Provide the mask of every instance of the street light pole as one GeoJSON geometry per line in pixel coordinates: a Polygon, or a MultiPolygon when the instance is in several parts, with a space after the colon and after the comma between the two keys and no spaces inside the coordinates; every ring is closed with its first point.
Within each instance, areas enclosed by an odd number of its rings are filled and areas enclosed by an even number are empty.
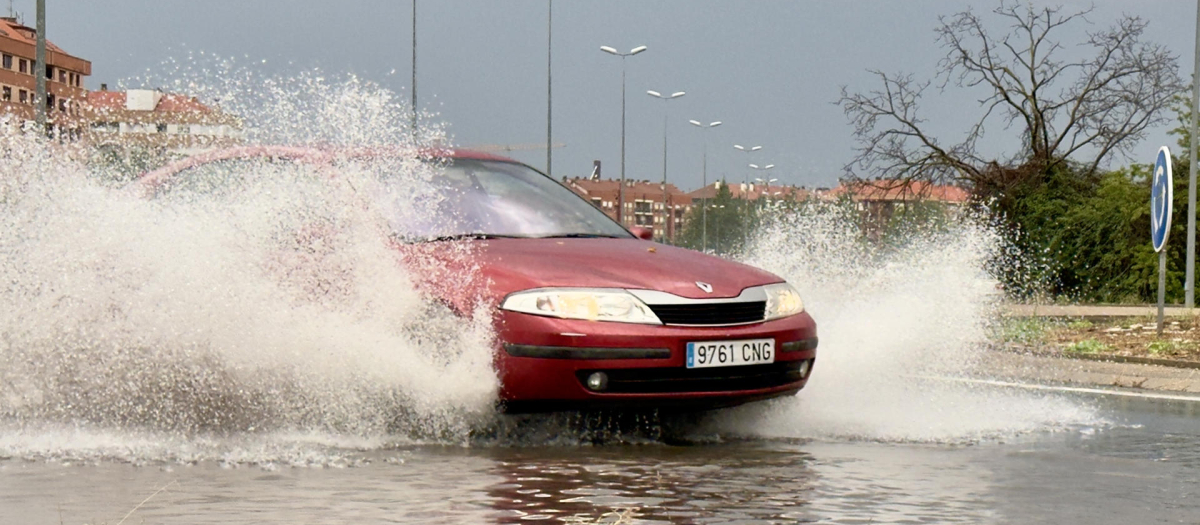
{"type": "MultiPolygon", "coordinates": [[[[760,194],[760,198],[765,199],[770,194],[770,185],[778,181],[780,179],[774,178],[767,179],[761,178],[756,178],[754,182],[763,184],[765,186],[764,191],[760,194]]],[[[775,165],[768,165],[765,169],[769,169],[775,165]]],[[[779,191],[774,193],[778,195],[779,191]]],[[[761,204],[760,207],[761,210],[761,204]]]]}
{"type": "MultiPolygon", "coordinates": [[[[749,188],[749,175],[745,173],[743,188],[743,199],[747,201],[746,203],[743,203],[743,210],[748,209],[748,197],[747,195],[749,188]]],[[[762,145],[749,147],[743,146],[739,144],[735,144],[734,147],[736,150],[744,152],[748,154],[758,151],[762,149],[762,145]]],[[[744,237],[748,236],[749,225],[747,223],[744,228],[745,233],[744,237]]],[[[745,212],[741,215],[745,220],[745,212]]]]}
{"type": "MultiPolygon", "coordinates": [[[[719,245],[721,240],[720,231],[720,227],[721,221],[719,216],[716,222],[716,232],[715,232],[718,245],[719,245]]],[[[713,205],[712,207],[715,209],[724,209],[726,205],[713,205]]]]}
{"type": "Polygon", "coordinates": [[[547,30],[547,138],[546,151],[547,157],[546,172],[547,176],[552,176],[552,153],[553,149],[552,144],[552,0],[547,0],[548,17],[547,30]]]}
{"type": "Polygon", "coordinates": [[[634,48],[627,53],[622,53],[609,46],[600,46],[601,51],[617,56],[621,57],[622,69],[622,99],[621,122],[621,177],[618,195],[618,203],[617,220],[624,226],[625,196],[625,156],[626,142],[625,138],[626,130],[626,75],[625,58],[638,54],[645,51],[648,47],[643,45],[634,48]]]}
{"type": "MultiPolygon", "coordinates": [[[[755,170],[766,171],[775,167],[775,164],[768,164],[764,166],[760,166],[752,163],[747,166],[755,170]]],[[[750,226],[748,222],[744,232],[744,243],[747,248],[749,245],[749,240],[750,226]]],[[[769,184],[778,180],[779,179],[774,179],[754,178],[755,182],[759,182],[766,183],[768,191],[769,189],[769,184]]],[[[747,177],[747,186],[749,181],[747,177]]],[[[762,209],[760,205],[758,209],[762,209]]]]}
{"type": "Polygon", "coordinates": [[[36,33],[34,76],[35,80],[35,117],[39,134],[45,134],[47,122],[47,108],[46,75],[47,69],[46,58],[45,15],[45,0],[37,0],[36,7],[36,33]]]}
{"type": "MultiPolygon", "coordinates": [[[[707,252],[707,209],[708,207],[707,198],[703,198],[701,209],[702,209],[702,251],[707,252]]],[[[703,188],[707,189],[707,144],[708,134],[703,134],[702,147],[702,166],[703,188]]],[[[702,130],[709,129],[721,125],[722,121],[715,121],[710,123],[706,126],[697,120],[689,120],[689,123],[697,127],[702,130]]]]}
{"type": "MultiPolygon", "coordinates": [[[[665,242],[669,234],[673,240],[673,224],[674,214],[669,201],[669,195],[667,185],[667,167],[668,125],[669,109],[664,108],[663,158],[663,178],[662,182],[663,188],[663,228],[661,237],[665,242]]],[[[669,101],[683,96],[687,93],[683,91],[675,92],[668,96],[655,91],[649,90],[646,94],[664,101],[669,101]]]]}
{"type": "Polygon", "coordinates": [[[1194,307],[1196,221],[1197,151],[1197,127],[1200,116],[1197,112],[1200,107],[1200,76],[1200,0],[1198,0],[1195,42],[1195,67],[1194,71],[1197,76],[1193,79],[1192,100],[1192,111],[1190,127],[1190,149],[1187,236],[1186,249],[1185,306],[1189,309],[1194,307]]]}
{"type": "Polygon", "coordinates": [[[411,104],[412,108],[411,127],[411,133],[414,139],[417,137],[417,0],[412,0],[412,63],[411,72],[412,76],[411,85],[411,104]]]}

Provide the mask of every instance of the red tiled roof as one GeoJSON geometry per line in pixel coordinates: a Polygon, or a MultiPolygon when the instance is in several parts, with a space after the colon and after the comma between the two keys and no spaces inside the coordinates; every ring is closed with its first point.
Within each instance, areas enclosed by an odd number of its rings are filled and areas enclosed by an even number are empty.
{"type": "MultiPolygon", "coordinates": [[[[567,181],[568,186],[582,195],[616,194],[620,188],[620,180],[604,179],[595,180],[587,178],[574,178],[567,181]]],[[[627,180],[625,192],[627,198],[631,198],[635,195],[642,195],[657,196],[660,201],[663,191],[662,182],[627,180]]],[[[691,198],[689,194],[681,190],[673,184],[667,183],[667,191],[672,201],[681,202],[686,201],[690,202],[691,198]]]]}
{"type": "MultiPolygon", "coordinates": [[[[164,93],[153,111],[173,113],[188,112],[209,113],[214,111],[195,98],[180,94],[164,93]]],[[[96,109],[107,110],[122,110],[126,109],[127,91],[89,91],[87,97],[87,103],[96,109]]]]}
{"type": "MultiPolygon", "coordinates": [[[[749,184],[748,188],[744,183],[723,183],[728,186],[731,196],[736,199],[756,200],[762,197],[775,198],[785,198],[797,200],[803,200],[809,197],[810,192],[806,189],[792,186],[764,186],[756,184],[749,184]]],[[[714,199],[719,192],[718,185],[722,183],[715,183],[693,191],[688,194],[694,199],[714,199]]]]}
{"type": "MultiPolygon", "coordinates": [[[[0,18],[0,31],[2,31],[4,36],[27,44],[36,46],[36,30],[18,23],[14,20],[10,18],[0,18]]],[[[66,55],[70,55],[47,39],[46,46],[48,50],[66,55]]]]}
{"type": "Polygon", "coordinates": [[[918,181],[908,182],[892,180],[870,180],[844,183],[826,193],[827,198],[836,199],[848,194],[853,201],[898,201],[921,200],[961,203],[969,200],[969,193],[961,187],[946,185],[935,185],[925,181],[918,181]]]}

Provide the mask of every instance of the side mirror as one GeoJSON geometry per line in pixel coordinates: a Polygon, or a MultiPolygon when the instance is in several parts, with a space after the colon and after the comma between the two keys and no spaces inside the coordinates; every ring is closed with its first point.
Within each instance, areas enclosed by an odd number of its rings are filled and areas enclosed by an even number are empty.
{"type": "Polygon", "coordinates": [[[629,229],[630,232],[638,238],[644,240],[653,240],[653,230],[649,228],[641,226],[634,226],[629,229]]]}

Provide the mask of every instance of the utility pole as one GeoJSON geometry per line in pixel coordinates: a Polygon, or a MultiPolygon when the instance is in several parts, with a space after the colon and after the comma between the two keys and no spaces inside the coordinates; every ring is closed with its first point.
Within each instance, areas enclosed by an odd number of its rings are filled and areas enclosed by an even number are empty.
{"type": "Polygon", "coordinates": [[[552,177],[552,153],[553,149],[552,142],[552,0],[547,0],[548,15],[547,34],[547,138],[546,151],[547,155],[546,174],[552,177]]]}
{"type": "Polygon", "coordinates": [[[411,132],[414,138],[417,136],[417,0],[412,0],[412,64],[411,71],[412,75],[411,86],[411,103],[412,109],[411,132]]]}
{"type": "Polygon", "coordinates": [[[623,53],[618,51],[610,46],[601,46],[599,50],[622,58],[622,98],[621,121],[621,177],[620,186],[618,192],[618,201],[617,220],[623,226],[625,226],[625,187],[626,183],[625,179],[626,119],[626,73],[625,58],[644,52],[648,47],[643,45],[632,49],[629,53],[623,53]]]}
{"type": "MultiPolygon", "coordinates": [[[[708,199],[703,197],[703,204],[701,213],[702,225],[702,251],[707,253],[707,217],[708,199]]],[[[707,189],[707,133],[703,133],[702,166],[703,188],[707,189]]],[[[706,126],[702,123],[696,120],[689,120],[689,123],[697,127],[702,130],[709,129],[721,125],[722,121],[715,121],[710,123],[706,126]]]]}
{"type": "Polygon", "coordinates": [[[36,45],[34,71],[35,81],[35,99],[34,104],[38,133],[46,134],[47,118],[46,67],[45,8],[45,0],[37,0],[36,7],[36,45]]]}
{"type": "MultiPolygon", "coordinates": [[[[670,206],[667,185],[667,146],[668,124],[669,109],[664,108],[663,143],[663,178],[662,182],[663,198],[663,226],[661,238],[662,242],[667,242],[669,237],[673,238],[673,227],[674,215],[673,210],[670,206]]],[[[676,92],[668,96],[651,90],[647,94],[663,101],[669,101],[683,96],[687,93],[683,91],[676,92]]]]}
{"type": "Polygon", "coordinates": [[[1197,1],[1197,16],[1195,42],[1195,59],[1192,98],[1192,107],[1190,129],[1190,145],[1187,234],[1186,250],[1185,301],[1186,308],[1190,309],[1194,307],[1195,282],[1196,222],[1197,148],[1198,141],[1197,131],[1200,107],[1200,0],[1197,1]]]}

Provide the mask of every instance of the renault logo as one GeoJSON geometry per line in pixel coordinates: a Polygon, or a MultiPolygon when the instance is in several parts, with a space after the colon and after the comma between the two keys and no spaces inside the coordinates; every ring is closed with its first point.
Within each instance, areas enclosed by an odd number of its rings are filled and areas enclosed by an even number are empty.
{"type": "Polygon", "coordinates": [[[712,293],[713,289],[712,285],[708,283],[698,281],[694,283],[702,290],[707,293],[712,293]]]}

